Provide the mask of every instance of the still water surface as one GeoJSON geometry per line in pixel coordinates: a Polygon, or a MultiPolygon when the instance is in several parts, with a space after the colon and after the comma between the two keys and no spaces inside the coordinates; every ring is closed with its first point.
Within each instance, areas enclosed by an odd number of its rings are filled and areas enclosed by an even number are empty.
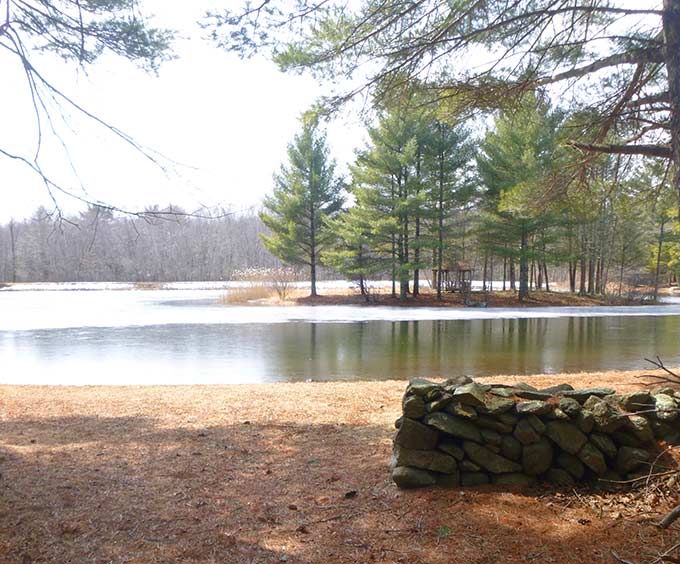
{"type": "Polygon", "coordinates": [[[42,291],[0,292],[0,383],[55,384],[164,384],[227,383],[320,380],[406,379],[413,376],[444,377],[455,374],[488,375],[513,373],[526,374],[641,368],[646,366],[644,358],[658,355],[671,365],[680,364],[680,304],[639,308],[462,309],[362,307],[238,307],[220,305],[221,291],[191,290],[147,291],[122,290],[85,292],[42,291]]]}

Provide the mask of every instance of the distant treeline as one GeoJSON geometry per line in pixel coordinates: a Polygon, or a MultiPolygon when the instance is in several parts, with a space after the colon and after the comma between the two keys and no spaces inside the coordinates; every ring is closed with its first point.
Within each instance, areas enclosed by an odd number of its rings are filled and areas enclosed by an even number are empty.
{"type": "Polygon", "coordinates": [[[125,281],[198,281],[231,279],[238,270],[278,266],[279,262],[264,248],[258,235],[265,228],[256,214],[225,215],[221,212],[212,213],[218,217],[210,219],[180,214],[143,217],[116,215],[102,208],[92,207],[77,216],[60,218],[41,207],[26,221],[13,221],[0,226],[0,282],[125,281]]]}

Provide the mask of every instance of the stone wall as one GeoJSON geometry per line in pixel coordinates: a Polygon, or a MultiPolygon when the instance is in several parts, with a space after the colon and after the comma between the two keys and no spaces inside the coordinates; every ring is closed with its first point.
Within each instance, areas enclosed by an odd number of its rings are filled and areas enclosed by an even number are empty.
{"type": "Polygon", "coordinates": [[[539,479],[566,486],[585,480],[627,480],[647,472],[656,455],[661,440],[674,444],[680,443],[680,392],[667,387],[621,395],[610,389],[574,389],[566,384],[540,390],[526,384],[511,386],[478,384],[465,377],[440,383],[415,378],[409,383],[402,402],[403,416],[398,419],[391,468],[392,479],[401,488],[431,486],[472,486],[490,483],[510,485],[527,484],[539,479]]]}

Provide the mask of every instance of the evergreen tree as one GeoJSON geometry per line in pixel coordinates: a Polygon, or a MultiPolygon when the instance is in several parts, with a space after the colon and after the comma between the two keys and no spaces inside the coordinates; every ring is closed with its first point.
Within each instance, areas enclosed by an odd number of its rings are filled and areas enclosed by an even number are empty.
{"type": "Polygon", "coordinates": [[[311,296],[316,296],[317,269],[321,252],[336,238],[326,222],[341,210],[343,203],[343,182],[335,173],[335,162],[330,158],[325,135],[319,129],[315,119],[304,118],[302,130],[288,147],[288,161],[274,177],[275,185],[273,194],[264,199],[265,210],[261,212],[260,218],[271,231],[271,235],[261,235],[267,249],[283,261],[290,264],[307,265],[310,270],[311,296]]]}

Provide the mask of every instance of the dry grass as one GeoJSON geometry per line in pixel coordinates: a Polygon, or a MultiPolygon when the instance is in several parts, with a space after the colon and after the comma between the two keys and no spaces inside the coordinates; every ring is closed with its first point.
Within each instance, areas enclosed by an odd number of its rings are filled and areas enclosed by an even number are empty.
{"type": "MultiPolygon", "coordinates": [[[[324,563],[389,562],[445,564],[556,562],[561,564],[612,563],[610,549],[635,562],[647,561],[679,540],[678,527],[662,532],[652,525],[659,514],[668,509],[668,500],[657,502],[651,515],[613,516],[595,502],[603,496],[563,495],[548,489],[503,491],[490,487],[464,490],[398,491],[388,479],[387,465],[404,382],[384,382],[168,387],[0,387],[0,561],[4,564],[87,562],[116,563],[324,563]]],[[[539,386],[567,380],[575,386],[614,385],[624,391],[642,386],[629,372],[530,377],[539,386]]],[[[495,377],[495,381],[517,382],[518,377],[495,377]]]]}
{"type": "Polygon", "coordinates": [[[246,286],[232,288],[222,296],[222,304],[229,305],[244,304],[272,300],[276,298],[276,290],[270,286],[256,284],[246,286]]]}

